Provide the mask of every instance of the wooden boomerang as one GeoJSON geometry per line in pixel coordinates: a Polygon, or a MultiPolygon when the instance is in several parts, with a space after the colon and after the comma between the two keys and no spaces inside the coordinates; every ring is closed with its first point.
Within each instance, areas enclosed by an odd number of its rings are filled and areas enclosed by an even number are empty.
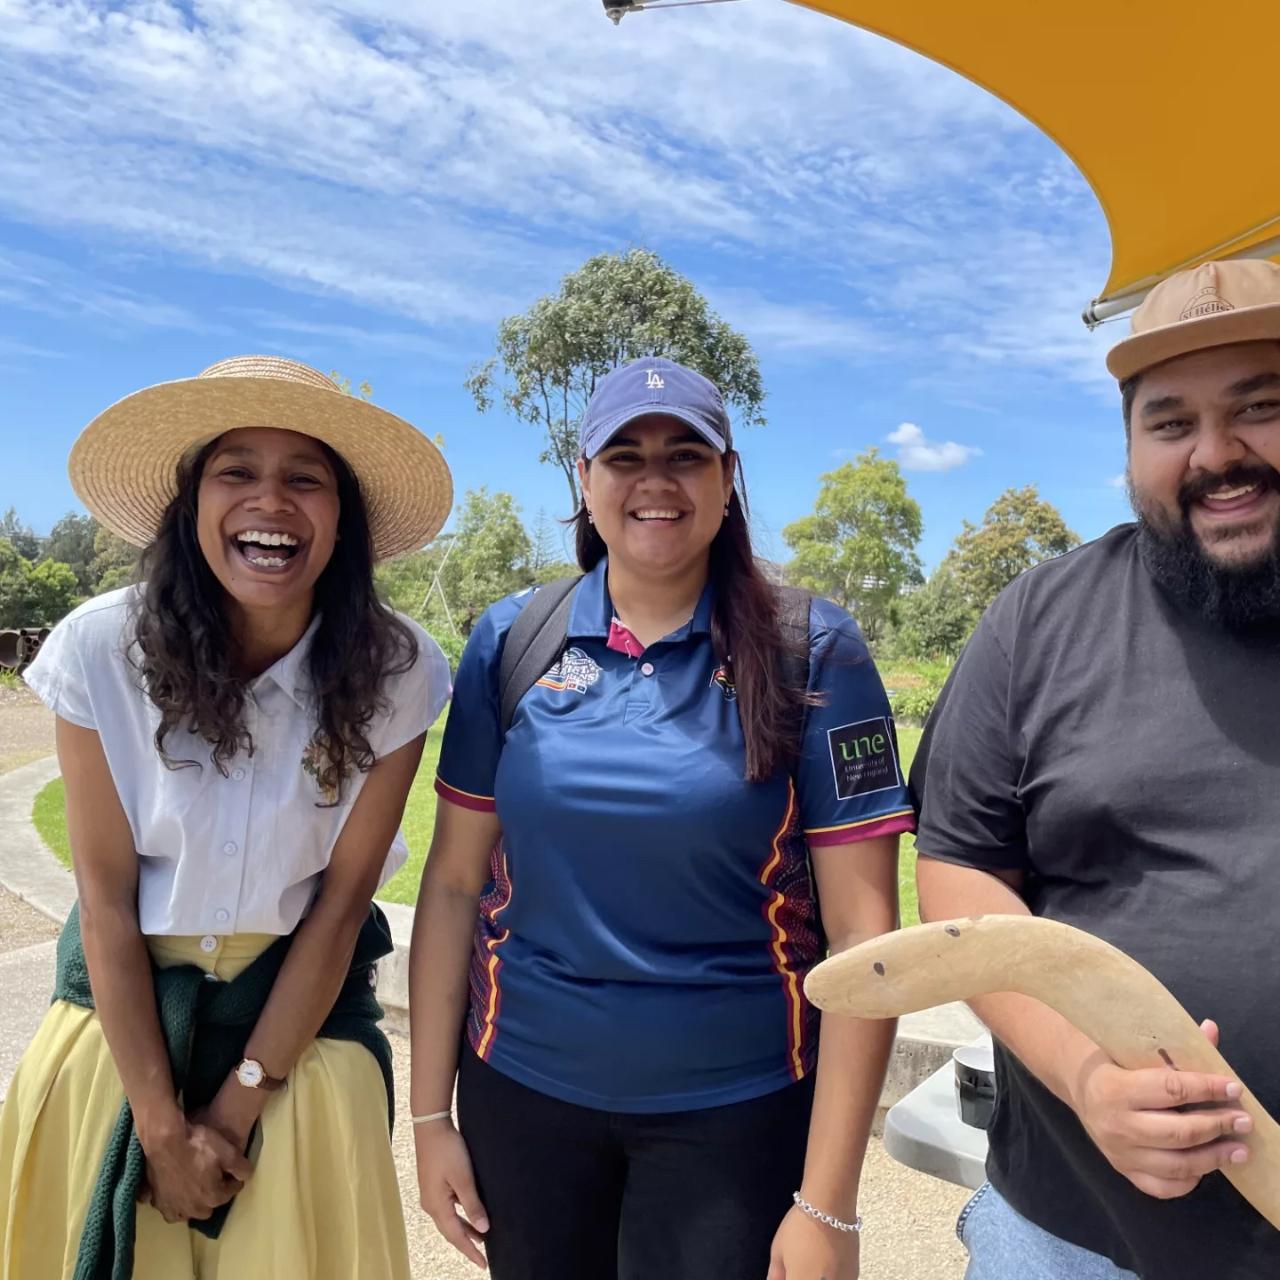
{"type": "MultiPolygon", "coordinates": [[[[920,925],[877,937],[817,964],[804,983],[806,996],[820,1009],[862,1018],[891,1018],[939,1005],[1001,992],[1016,992],[1036,999],[1054,1009],[1126,1069],[1166,1066],[1239,1079],[1233,1070],[1167,988],[1139,963],[1101,939],[1059,922],[1021,915],[989,915],[920,925]]],[[[1240,1140],[1252,1149],[1247,1164],[1222,1168],[1223,1174],[1264,1218],[1280,1230],[1280,1127],[1241,1081],[1242,1095],[1237,1105],[1253,1118],[1254,1132],[1240,1140]]]]}

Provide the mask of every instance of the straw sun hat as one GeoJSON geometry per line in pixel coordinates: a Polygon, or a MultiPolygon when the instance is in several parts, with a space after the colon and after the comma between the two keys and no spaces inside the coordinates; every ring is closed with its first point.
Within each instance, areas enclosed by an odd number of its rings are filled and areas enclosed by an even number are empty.
{"type": "Polygon", "coordinates": [[[197,377],[157,384],[125,397],[94,418],[75,441],[68,463],[74,490],[97,520],[129,543],[143,547],[155,538],[164,512],[177,492],[177,469],[182,458],[228,430],[265,426],[292,430],[324,442],[343,458],[358,480],[368,514],[375,559],[381,560],[422,547],[437,534],[452,508],[452,482],[449,470],[438,448],[416,428],[395,415],[341,391],[329,377],[299,362],[272,356],[241,356],[215,363],[197,377]]]}

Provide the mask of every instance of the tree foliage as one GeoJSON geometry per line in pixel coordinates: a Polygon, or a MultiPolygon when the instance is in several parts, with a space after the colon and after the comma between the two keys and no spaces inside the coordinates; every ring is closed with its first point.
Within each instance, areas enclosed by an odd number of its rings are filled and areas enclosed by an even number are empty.
{"type": "Polygon", "coordinates": [[[955,658],[966,643],[979,617],[953,573],[941,567],[930,576],[926,583],[903,599],[893,637],[895,653],[903,657],[927,661],[955,658]]]}
{"type": "Polygon", "coordinates": [[[464,635],[468,634],[484,610],[495,601],[530,584],[529,560],[531,545],[513,497],[508,493],[500,492],[490,495],[485,487],[467,492],[458,517],[453,542],[440,568],[440,580],[454,617],[454,624],[464,635]]]}
{"type": "Polygon", "coordinates": [[[69,565],[75,576],[79,593],[85,596],[93,594],[96,588],[96,579],[93,572],[93,563],[95,555],[95,539],[100,527],[91,515],[69,512],[55,523],[48,537],[43,543],[41,558],[69,565]]]}
{"type": "Polygon", "coordinates": [[[90,566],[91,590],[93,594],[101,594],[128,585],[136,579],[140,550],[103,527],[98,527],[95,533],[93,547],[94,553],[90,566]]]}
{"type": "Polygon", "coordinates": [[[14,507],[10,506],[0,519],[0,539],[6,540],[21,558],[34,562],[39,558],[41,550],[41,540],[30,527],[22,523],[14,507]]]}
{"type": "Polygon", "coordinates": [[[953,576],[971,607],[979,615],[1014,578],[1041,561],[1066,552],[1079,544],[1081,538],[1067,526],[1062,516],[1052,504],[1040,498],[1034,485],[1004,491],[987,511],[980,526],[966,521],[942,565],[953,576]]]}
{"type": "Polygon", "coordinates": [[[78,592],[75,574],[67,564],[49,560],[34,564],[19,552],[9,539],[0,538],[0,628],[52,626],[75,605],[78,592]]]}
{"type": "Polygon", "coordinates": [[[923,528],[919,505],[910,496],[897,462],[881,457],[874,446],[839,468],[820,476],[820,489],[813,513],[783,528],[783,537],[794,555],[786,570],[790,581],[836,601],[855,615],[869,643],[879,638],[902,589],[921,581],[921,563],[915,549],[923,528]]]}
{"type": "Polygon", "coordinates": [[[491,494],[483,487],[466,494],[453,532],[440,535],[428,548],[378,566],[376,574],[379,591],[388,604],[420,621],[440,644],[455,667],[465,639],[484,610],[500,598],[541,581],[532,553],[532,545],[512,495],[502,492],[491,494]]]}
{"type": "Polygon", "coordinates": [[[742,424],[762,424],[763,389],[756,355],[746,338],[713,312],[693,284],[648,250],[633,249],[621,255],[599,254],[562,280],[558,292],[539,299],[527,312],[503,320],[499,328],[496,355],[472,369],[466,384],[481,412],[489,410],[497,398],[516,418],[540,429],[545,444],[540,459],[562,469],[575,511],[579,501],[576,467],[580,418],[599,378],[623,363],[644,355],[662,355],[699,370],[717,385],[742,424]]]}
{"type": "Polygon", "coordinates": [[[540,510],[530,534],[530,551],[528,563],[529,577],[532,585],[544,585],[562,578],[580,574],[580,569],[576,562],[569,559],[569,536],[563,528],[558,528],[544,510],[540,510]]]}
{"type": "Polygon", "coordinates": [[[361,381],[357,386],[353,387],[351,379],[336,370],[331,370],[328,376],[344,394],[352,395],[364,401],[372,401],[373,389],[368,380],[361,381]]]}

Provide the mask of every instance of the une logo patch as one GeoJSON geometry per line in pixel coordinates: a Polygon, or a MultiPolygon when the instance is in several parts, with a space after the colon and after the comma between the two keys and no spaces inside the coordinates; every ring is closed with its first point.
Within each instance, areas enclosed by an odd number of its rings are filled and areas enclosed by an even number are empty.
{"type": "Polygon", "coordinates": [[[829,730],[828,737],[837,798],[848,799],[902,785],[891,718],[877,717],[829,730]]]}
{"type": "Polygon", "coordinates": [[[601,670],[597,663],[578,647],[572,647],[537,681],[537,685],[560,691],[584,692],[599,679],[601,670]]]}

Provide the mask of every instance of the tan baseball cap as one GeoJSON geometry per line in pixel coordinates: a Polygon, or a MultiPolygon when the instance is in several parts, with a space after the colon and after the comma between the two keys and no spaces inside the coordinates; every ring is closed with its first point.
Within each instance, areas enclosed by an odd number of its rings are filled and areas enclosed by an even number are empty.
{"type": "Polygon", "coordinates": [[[1120,381],[1162,362],[1206,348],[1260,340],[1280,340],[1280,265],[1269,261],[1240,259],[1207,263],[1173,275],[1156,286],[1132,316],[1130,336],[1116,345],[1107,356],[1107,369],[1120,381]]]}

